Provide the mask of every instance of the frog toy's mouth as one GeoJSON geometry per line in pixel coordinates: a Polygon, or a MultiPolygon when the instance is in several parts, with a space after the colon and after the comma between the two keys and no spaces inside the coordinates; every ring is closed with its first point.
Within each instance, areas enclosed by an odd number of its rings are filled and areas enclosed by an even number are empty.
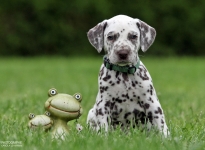
{"type": "Polygon", "coordinates": [[[53,115],[57,117],[65,118],[69,119],[78,118],[80,117],[82,113],[81,113],[82,111],[82,107],[81,109],[80,105],[78,110],[73,110],[69,111],[61,108],[59,108],[55,106],[54,107],[51,103],[47,106],[47,110],[53,115]]]}
{"type": "Polygon", "coordinates": [[[31,122],[30,121],[30,126],[33,127],[37,127],[41,126],[46,128],[51,126],[52,124],[52,122],[49,123],[44,125],[36,125],[31,122]]]}
{"type": "Polygon", "coordinates": [[[71,111],[63,110],[54,106],[52,106],[51,103],[48,107],[48,109],[52,109],[50,110],[55,109],[56,111],[65,112],[66,113],[76,115],[74,114],[79,115],[80,113],[80,109],[76,111],[71,111]]]}

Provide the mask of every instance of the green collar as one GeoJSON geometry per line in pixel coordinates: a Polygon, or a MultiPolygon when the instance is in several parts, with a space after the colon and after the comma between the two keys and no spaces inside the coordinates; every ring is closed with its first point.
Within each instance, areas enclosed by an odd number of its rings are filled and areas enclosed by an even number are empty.
{"type": "Polygon", "coordinates": [[[140,65],[140,58],[138,61],[136,65],[134,66],[135,65],[129,66],[130,65],[122,66],[116,65],[109,62],[109,60],[105,55],[103,59],[104,61],[104,65],[107,69],[121,72],[130,74],[134,74],[139,67],[140,65]]]}

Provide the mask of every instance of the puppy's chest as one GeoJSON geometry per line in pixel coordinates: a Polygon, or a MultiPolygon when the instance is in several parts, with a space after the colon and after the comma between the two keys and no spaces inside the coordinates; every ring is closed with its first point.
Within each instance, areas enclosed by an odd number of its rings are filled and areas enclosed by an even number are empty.
{"type": "Polygon", "coordinates": [[[141,79],[139,78],[137,79],[136,75],[124,73],[122,73],[114,71],[108,71],[103,67],[99,75],[99,87],[102,93],[104,91],[113,93],[113,92],[117,94],[118,93],[129,93],[136,92],[138,89],[143,88],[141,79]]]}
{"type": "Polygon", "coordinates": [[[107,106],[112,111],[114,115],[118,113],[126,113],[126,112],[136,108],[139,110],[143,109],[142,108],[140,99],[142,98],[141,90],[142,88],[142,83],[137,81],[136,80],[134,75],[129,75],[124,73],[114,72],[108,72],[100,77],[99,84],[99,90],[101,97],[104,100],[105,104],[106,102],[105,107],[107,106]]]}

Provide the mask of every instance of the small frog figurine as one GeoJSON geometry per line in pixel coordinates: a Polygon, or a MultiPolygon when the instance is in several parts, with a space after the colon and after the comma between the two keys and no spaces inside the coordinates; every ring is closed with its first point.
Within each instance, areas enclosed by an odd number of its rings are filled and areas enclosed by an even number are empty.
{"type": "Polygon", "coordinates": [[[34,113],[30,113],[29,116],[30,122],[29,120],[28,127],[32,129],[37,129],[35,128],[41,127],[46,131],[47,131],[51,128],[53,124],[53,120],[49,117],[50,115],[50,113],[46,111],[44,115],[35,115],[34,113]]]}
{"type": "Polygon", "coordinates": [[[67,134],[69,133],[69,129],[67,123],[67,122],[72,120],[77,119],[82,115],[83,110],[81,106],[82,97],[80,93],[77,93],[72,96],[68,94],[58,93],[56,89],[53,88],[49,90],[48,93],[49,98],[48,99],[45,103],[45,107],[46,111],[50,112],[51,116],[51,117],[54,121],[54,124],[52,130],[52,134],[53,138],[57,138],[64,139],[67,134]]]}

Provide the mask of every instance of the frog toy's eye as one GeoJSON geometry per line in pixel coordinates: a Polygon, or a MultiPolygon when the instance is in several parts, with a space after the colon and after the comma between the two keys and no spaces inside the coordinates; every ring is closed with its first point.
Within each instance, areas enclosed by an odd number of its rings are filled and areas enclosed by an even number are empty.
{"type": "Polygon", "coordinates": [[[50,116],[50,112],[46,111],[45,114],[46,116],[50,116]]]}
{"type": "Polygon", "coordinates": [[[75,93],[73,97],[77,100],[81,102],[82,100],[82,95],[80,93],[76,93],[76,95],[75,93]]]}
{"type": "Polygon", "coordinates": [[[35,116],[35,114],[34,113],[30,113],[29,115],[29,119],[33,119],[35,116]]]}
{"type": "Polygon", "coordinates": [[[55,95],[58,94],[56,89],[53,88],[48,91],[48,96],[50,97],[55,95]]]}

